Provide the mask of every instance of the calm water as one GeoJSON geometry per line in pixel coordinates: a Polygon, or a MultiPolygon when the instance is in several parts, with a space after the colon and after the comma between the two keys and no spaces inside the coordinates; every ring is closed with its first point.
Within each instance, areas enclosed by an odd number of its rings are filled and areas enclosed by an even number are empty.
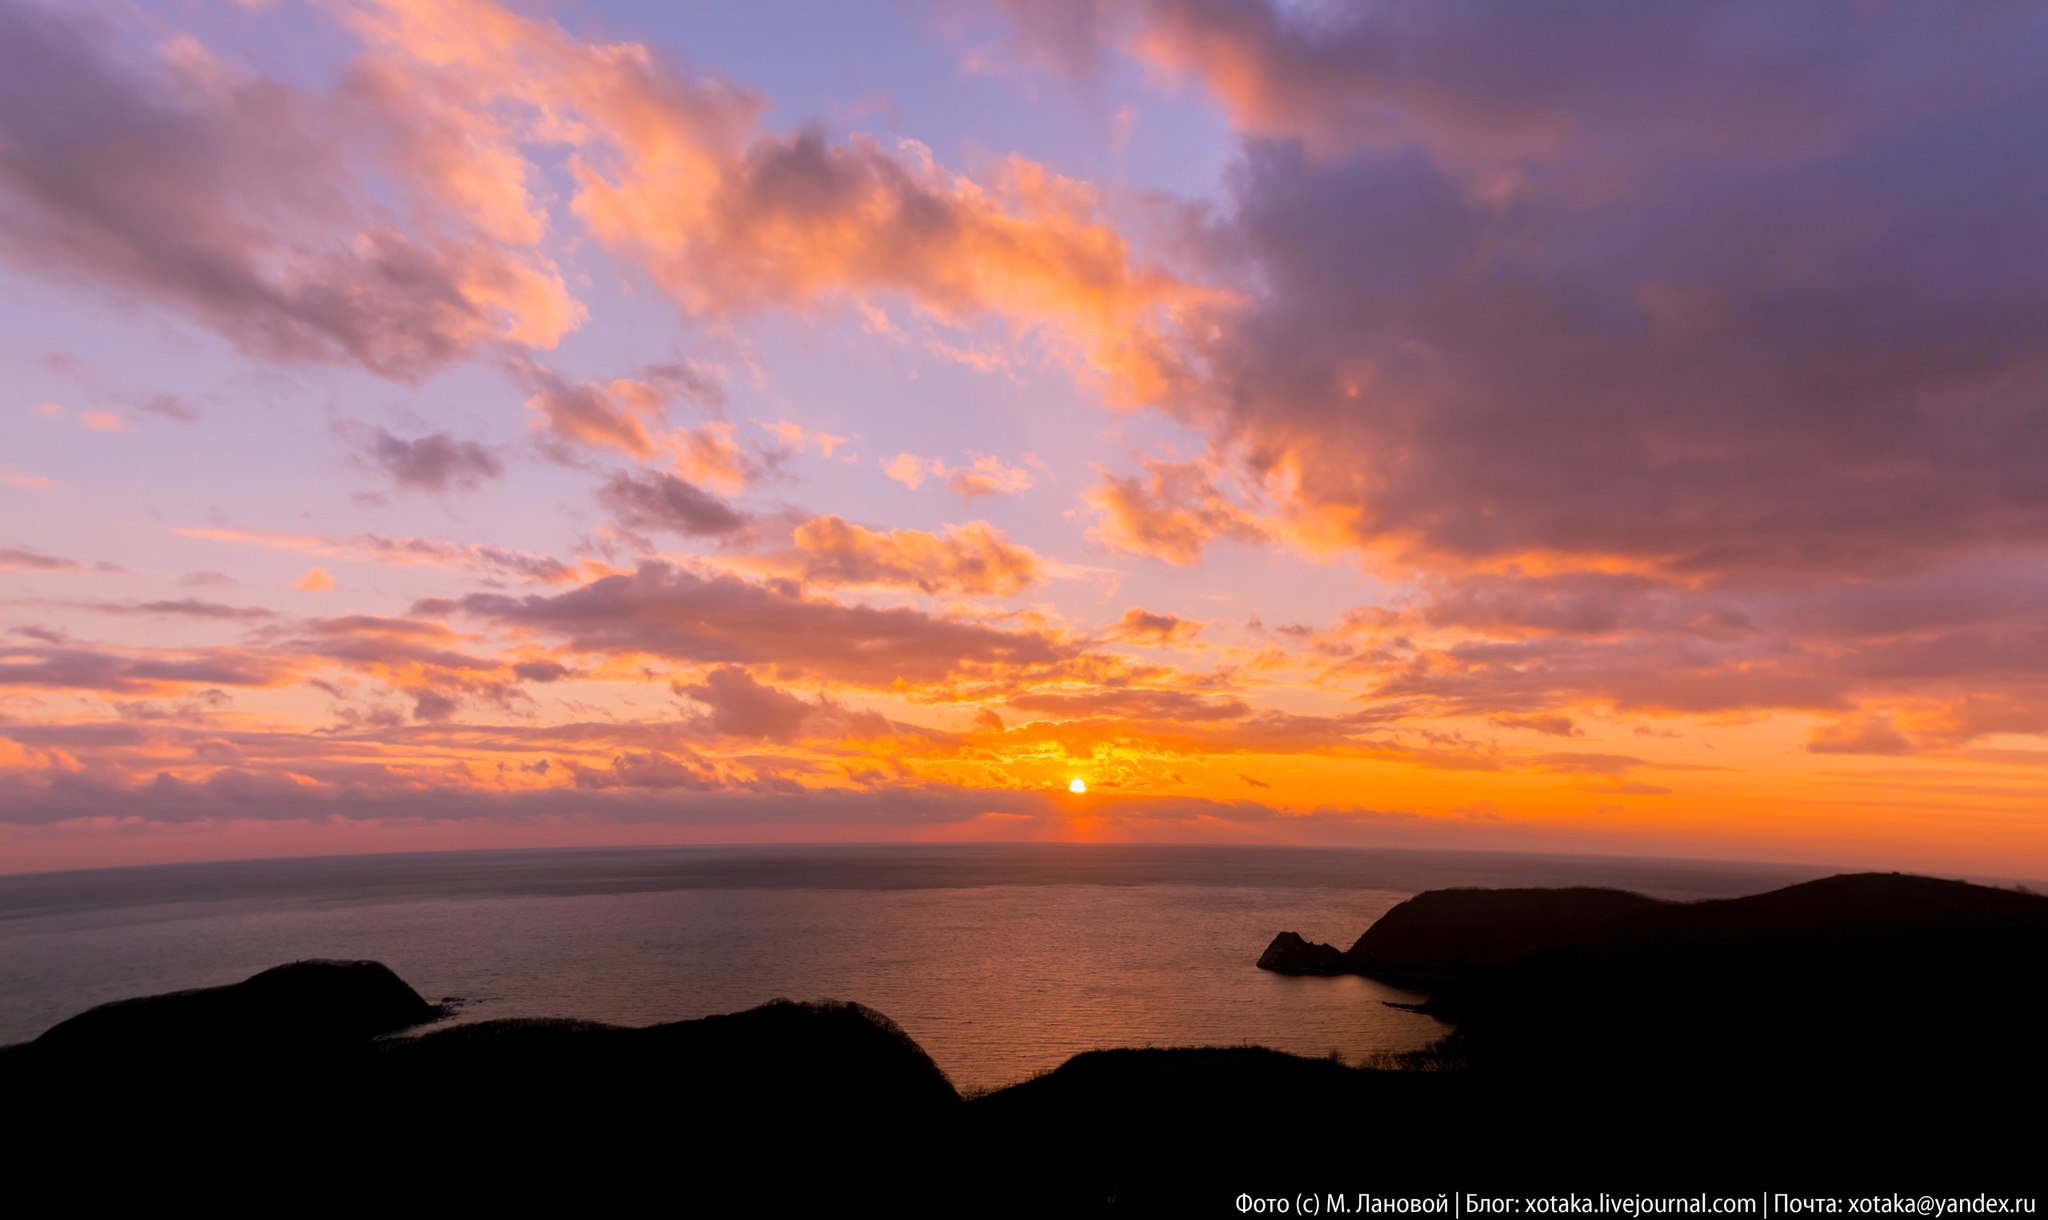
{"type": "Polygon", "coordinates": [[[0,1044],[24,1039],[89,1006],[121,997],[235,981],[274,964],[308,956],[381,959],[428,998],[465,997],[459,1020],[566,1015],[635,1025],[737,1010],[777,997],[856,999],[892,1016],[967,1090],[1010,1084],[1096,1046],[1258,1043],[1303,1054],[1361,1054],[1419,1048],[1444,1032],[1434,1020],[1379,1004],[1416,996],[1360,978],[1294,979],[1256,970],[1252,963],[1277,930],[1345,946],[1391,906],[1421,890],[1451,885],[1608,884],[1673,898],[1722,897],[1774,888],[1827,870],[1597,858],[1333,850],[1071,846],[671,848],[664,849],[436,854],[192,865],[0,877],[0,1044]]]}

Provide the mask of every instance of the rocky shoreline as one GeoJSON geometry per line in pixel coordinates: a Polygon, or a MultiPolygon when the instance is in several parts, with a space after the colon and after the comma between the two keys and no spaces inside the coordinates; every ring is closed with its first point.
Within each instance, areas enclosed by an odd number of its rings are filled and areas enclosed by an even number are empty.
{"type": "Polygon", "coordinates": [[[1402,903],[1344,952],[1283,934],[1265,955],[1286,968],[1430,979],[1428,1009],[1457,1027],[1433,1052],[1364,1066],[1243,1047],[1095,1050],[1033,1080],[964,1098],[930,1057],[886,1016],[855,1003],[772,1003],[740,1013],[638,1028],[565,1020],[497,1020],[435,1029],[441,1010],[377,962],[292,962],[233,985],[104,1004],[0,1053],[8,1146],[32,1172],[130,1202],[174,1179],[348,1197],[415,1190],[465,1206],[586,1205],[614,1190],[667,1190],[677,1199],[836,1210],[879,1198],[886,1214],[1218,1214],[1241,1191],[1535,1188],[1597,1153],[1604,1184],[1699,1189],[1702,1173],[1737,1156],[1746,1173],[1791,1181],[1817,1168],[1852,1175],[1908,1159],[1924,1173],[1969,1169],[1982,1190],[2029,1163],[2034,1128],[2004,1117],[2047,1079],[2037,1024],[2048,952],[2048,898],[1922,878],[1865,874],[1720,902],[1671,904],[1610,891],[1438,890],[1402,903]]]}

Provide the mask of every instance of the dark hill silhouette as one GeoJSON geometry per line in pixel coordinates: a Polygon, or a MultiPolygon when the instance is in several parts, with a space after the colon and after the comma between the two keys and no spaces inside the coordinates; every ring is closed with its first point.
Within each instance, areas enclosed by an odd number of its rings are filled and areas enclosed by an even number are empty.
{"type": "MultiPolygon", "coordinates": [[[[881,1197],[928,1170],[922,1159],[955,1138],[963,1101],[930,1057],[889,1019],[858,1004],[773,1002],[744,1012],[637,1028],[567,1020],[499,1020],[389,1038],[425,1005],[387,969],[373,963],[298,963],[230,987],[144,998],[94,1009],[27,1043],[0,1049],[0,1132],[15,1161],[99,1199],[153,1200],[163,1183],[205,1180],[308,1203],[389,1206],[393,1191],[423,1189],[463,1205],[587,1208],[612,1190],[657,1191],[688,1213],[740,1203],[773,1214],[881,1197]]],[[[915,1204],[879,1210],[922,1215],[915,1204]]]]}
{"type": "Polygon", "coordinates": [[[437,1019],[443,1010],[426,1001],[384,964],[367,961],[306,960],[270,968],[236,984],[182,991],[103,1004],[53,1026],[33,1042],[40,1056],[100,1061],[111,1058],[168,1057],[179,1059],[317,1054],[356,1047],[379,1035],[437,1019]]]}
{"type": "Polygon", "coordinates": [[[1935,1086],[1954,1073],[1952,1054],[1965,1047],[1996,1047],[2002,1071],[2037,1076],[2045,1063],[2038,1028],[2048,950],[2048,898],[1916,876],[1867,874],[1832,877],[1750,897],[1685,904],[1657,904],[1596,923],[1516,958],[1465,972],[1434,992],[1425,1008],[1457,1025],[1451,1041],[1459,1055],[1480,1069],[1546,1075],[1628,1073],[1631,1064],[1669,1060],[1665,1070],[1695,1079],[1766,1071],[1783,1081],[1862,1082],[1882,1063],[1885,1081],[1935,1086]]]}
{"type": "Polygon", "coordinates": [[[744,1012],[637,1028],[564,1020],[499,1020],[455,1027],[381,1044],[363,1070],[392,1087],[463,1097],[474,1103],[516,1102],[535,1092],[579,1109],[633,1091],[666,1092],[735,1119],[747,1114],[770,1120],[809,1108],[855,1108],[892,1121],[941,1119],[959,1106],[960,1096],[930,1057],[892,1021],[871,1009],[852,1003],[796,1003],[780,1000],[744,1012]]]}
{"type": "Polygon", "coordinates": [[[1361,974],[1420,982],[1441,981],[1497,964],[1568,940],[1617,916],[1632,916],[1668,904],[1637,894],[1613,889],[1581,887],[1550,889],[1451,889],[1425,892],[1396,906],[1366,930],[1344,955],[1348,966],[1361,974]]]}
{"type": "Polygon", "coordinates": [[[1297,974],[1360,974],[1413,985],[1437,983],[1562,942],[1603,920],[1666,904],[1642,895],[1612,889],[1581,887],[1550,889],[1495,889],[1461,888],[1427,891],[1395,906],[1372,925],[1347,951],[1308,941],[1293,932],[1279,932],[1256,963],[1261,969],[1297,974]]]}

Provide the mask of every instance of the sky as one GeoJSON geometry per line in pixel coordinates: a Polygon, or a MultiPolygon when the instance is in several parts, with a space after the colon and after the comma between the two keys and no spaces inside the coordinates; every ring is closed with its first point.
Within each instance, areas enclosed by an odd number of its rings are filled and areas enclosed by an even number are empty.
{"type": "Polygon", "coordinates": [[[0,4],[0,872],[293,854],[649,843],[1036,840],[1315,844],[1754,859],[2048,877],[2048,196],[2048,10],[2038,5],[1318,3],[1314,0],[999,0],[641,5],[580,0],[190,0],[0,4]]]}

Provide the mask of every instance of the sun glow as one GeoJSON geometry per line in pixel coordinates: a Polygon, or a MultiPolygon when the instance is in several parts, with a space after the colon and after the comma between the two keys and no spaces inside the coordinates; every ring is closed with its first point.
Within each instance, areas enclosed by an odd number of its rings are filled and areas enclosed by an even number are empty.
{"type": "Polygon", "coordinates": [[[1069,792],[1077,794],[1082,794],[1086,792],[1087,788],[1083,779],[1077,777],[1072,779],[1068,787],[1069,792]]]}

